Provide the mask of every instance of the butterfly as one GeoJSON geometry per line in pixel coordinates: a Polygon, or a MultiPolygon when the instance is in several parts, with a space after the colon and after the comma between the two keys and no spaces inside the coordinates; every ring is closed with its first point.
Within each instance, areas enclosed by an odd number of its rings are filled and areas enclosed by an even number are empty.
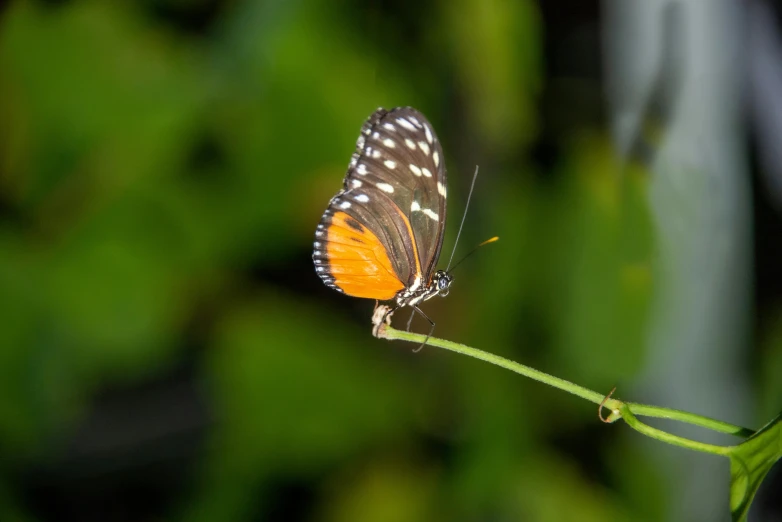
{"type": "Polygon", "coordinates": [[[431,124],[421,113],[410,107],[399,107],[389,110],[378,108],[363,125],[345,177],[342,190],[332,198],[316,229],[313,257],[316,272],[327,286],[347,295],[391,302],[382,321],[400,307],[410,306],[431,324],[430,336],[435,323],[419,308],[419,304],[437,295],[447,296],[453,277],[446,271],[435,269],[441,250],[446,220],[447,195],[446,174],[442,148],[431,124]]]}

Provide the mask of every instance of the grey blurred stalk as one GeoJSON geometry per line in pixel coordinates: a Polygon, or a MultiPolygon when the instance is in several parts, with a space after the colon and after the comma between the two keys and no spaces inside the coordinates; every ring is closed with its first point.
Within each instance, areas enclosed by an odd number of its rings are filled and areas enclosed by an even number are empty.
{"type": "MultiPolygon", "coordinates": [[[[604,67],[612,135],[618,151],[629,161],[642,161],[649,176],[649,201],[657,233],[655,272],[657,276],[655,301],[647,340],[646,363],[635,390],[618,390],[624,398],[678,408],[740,424],[755,425],[742,358],[750,343],[752,240],[751,195],[747,153],[744,146],[743,87],[745,75],[745,35],[746,3],[736,0],[603,0],[604,67]]],[[[728,521],[729,475],[727,461],[644,441],[659,467],[672,502],[667,518],[672,521],[728,521]]],[[[713,437],[696,428],[673,426],[673,433],[713,443],[735,442],[713,437]]]]}

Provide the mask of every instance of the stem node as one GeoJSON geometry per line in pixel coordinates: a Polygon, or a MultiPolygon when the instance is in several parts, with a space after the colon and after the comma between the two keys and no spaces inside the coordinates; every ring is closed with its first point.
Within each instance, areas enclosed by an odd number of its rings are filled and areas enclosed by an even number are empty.
{"type": "Polygon", "coordinates": [[[610,392],[605,397],[598,407],[598,416],[601,421],[608,424],[612,423],[621,418],[621,411],[615,406],[607,418],[603,418],[603,409],[609,400],[616,390],[616,386],[614,386],[610,392]]]}

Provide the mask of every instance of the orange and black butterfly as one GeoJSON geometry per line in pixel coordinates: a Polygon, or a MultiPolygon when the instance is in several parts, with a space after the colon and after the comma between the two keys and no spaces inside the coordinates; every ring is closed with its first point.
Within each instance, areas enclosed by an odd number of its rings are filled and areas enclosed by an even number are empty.
{"type": "Polygon", "coordinates": [[[432,126],[421,113],[409,106],[388,111],[381,108],[375,111],[363,126],[341,190],[330,202],[316,229],[313,258],[316,271],[326,285],[347,295],[391,302],[388,315],[400,307],[411,306],[434,326],[433,322],[417,306],[436,295],[446,296],[453,278],[447,271],[435,270],[442,246],[446,219],[446,172],[442,149],[432,126]]]}

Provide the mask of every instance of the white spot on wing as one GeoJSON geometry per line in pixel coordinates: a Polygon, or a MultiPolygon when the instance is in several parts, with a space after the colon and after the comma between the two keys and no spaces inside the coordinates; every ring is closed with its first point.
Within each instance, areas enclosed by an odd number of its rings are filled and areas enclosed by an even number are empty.
{"type": "Polygon", "coordinates": [[[372,136],[373,139],[378,139],[379,137],[379,131],[378,133],[377,131],[373,133],[372,136]]]}
{"type": "Polygon", "coordinates": [[[395,148],[395,144],[393,140],[389,138],[387,138],[383,140],[384,147],[385,146],[389,148],[395,148]]]}
{"type": "Polygon", "coordinates": [[[423,154],[429,155],[430,151],[430,149],[427,143],[423,141],[419,141],[418,144],[419,148],[425,153],[423,154]]]}
{"type": "Polygon", "coordinates": [[[363,203],[367,203],[368,202],[370,198],[365,194],[357,194],[354,199],[359,202],[363,203]]]}
{"type": "Polygon", "coordinates": [[[438,181],[437,184],[438,192],[442,197],[446,197],[446,188],[442,183],[438,181]]]}
{"type": "Polygon", "coordinates": [[[412,150],[415,150],[416,146],[415,142],[413,140],[406,138],[405,141],[406,146],[412,150]]]}
{"type": "Polygon", "coordinates": [[[380,157],[380,155],[381,155],[379,150],[373,150],[371,156],[376,159],[380,157]]]}
{"type": "Polygon", "coordinates": [[[436,213],[430,209],[423,209],[423,213],[428,217],[436,221],[438,221],[439,217],[437,213],[436,213]]]}
{"type": "Polygon", "coordinates": [[[359,164],[357,168],[357,172],[359,175],[363,175],[367,174],[367,170],[366,165],[362,163],[363,164],[359,164]]]}
{"type": "Polygon", "coordinates": [[[353,188],[359,188],[362,186],[362,182],[360,180],[354,179],[350,181],[353,188]]]}
{"type": "Polygon", "coordinates": [[[378,182],[377,187],[383,191],[389,193],[393,193],[395,188],[391,185],[386,183],[379,183],[378,182]]]}
{"type": "Polygon", "coordinates": [[[315,248],[319,248],[321,245],[321,243],[317,241],[313,243],[315,248]]]}
{"type": "Polygon", "coordinates": [[[435,166],[439,167],[439,159],[440,161],[439,155],[437,151],[434,151],[432,155],[435,165],[435,166]]]}
{"type": "Polygon", "coordinates": [[[340,208],[345,209],[350,208],[351,205],[350,202],[346,201],[344,201],[340,204],[340,208]]]}
{"type": "Polygon", "coordinates": [[[424,125],[425,133],[427,141],[431,144],[433,143],[433,136],[431,131],[428,125],[424,125]]]}
{"type": "Polygon", "coordinates": [[[425,167],[421,169],[424,176],[427,177],[432,177],[432,173],[425,167]]]}
{"type": "Polygon", "coordinates": [[[396,131],[396,130],[395,126],[391,123],[387,123],[389,122],[383,124],[383,126],[384,128],[390,131],[396,131]]]}
{"type": "Polygon", "coordinates": [[[403,127],[406,129],[413,131],[415,130],[415,127],[406,119],[399,117],[401,118],[397,118],[397,122],[403,127]]]}
{"type": "Polygon", "coordinates": [[[385,166],[390,169],[395,169],[397,163],[391,160],[385,160],[384,163],[385,166]]]}
{"type": "Polygon", "coordinates": [[[408,119],[419,128],[423,126],[421,124],[419,121],[416,117],[411,115],[412,116],[408,116],[408,119]]]}
{"type": "Polygon", "coordinates": [[[436,213],[430,209],[422,209],[419,203],[414,200],[411,205],[411,211],[413,212],[420,211],[424,213],[428,217],[436,221],[437,221],[439,217],[437,213],[436,213]]]}
{"type": "Polygon", "coordinates": [[[409,167],[413,174],[419,177],[422,175],[422,171],[421,170],[417,165],[411,164],[410,163],[409,167]]]}

